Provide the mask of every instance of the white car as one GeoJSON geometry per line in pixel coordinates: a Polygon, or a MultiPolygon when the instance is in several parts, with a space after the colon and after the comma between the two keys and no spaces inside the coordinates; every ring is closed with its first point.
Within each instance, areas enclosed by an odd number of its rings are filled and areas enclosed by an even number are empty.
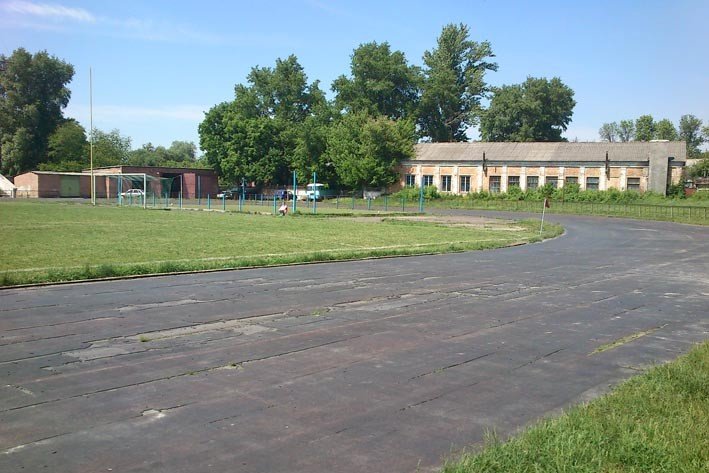
{"type": "Polygon", "coordinates": [[[143,197],[144,193],[142,189],[130,189],[122,193],[121,194],[122,197],[143,197]]]}

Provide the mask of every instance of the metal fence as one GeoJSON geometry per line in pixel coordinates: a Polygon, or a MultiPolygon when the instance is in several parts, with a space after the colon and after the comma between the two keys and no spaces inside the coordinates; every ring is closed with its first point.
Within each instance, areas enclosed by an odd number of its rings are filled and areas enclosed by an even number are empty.
{"type": "MultiPolygon", "coordinates": [[[[436,208],[475,209],[541,213],[543,202],[539,201],[469,200],[426,200],[399,198],[388,196],[364,199],[355,195],[342,195],[337,197],[317,201],[309,200],[286,201],[290,213],[330,214],[402,213],[422,213],[436,208]]],[[[550,213],[610,216],[709,224],[709,207],[705,206],[632,204],[553,201],[546,211],[550,213]]],[[[283,201],[272,195],[265,194],[251,195],[235,199],[217,198],[210,195],[201,198],[191,199],[149,193],[144,196],[115,197],[105,200],[124,206],[135,206],[155,208],[199,209],[276,214],[283,201]]]]}

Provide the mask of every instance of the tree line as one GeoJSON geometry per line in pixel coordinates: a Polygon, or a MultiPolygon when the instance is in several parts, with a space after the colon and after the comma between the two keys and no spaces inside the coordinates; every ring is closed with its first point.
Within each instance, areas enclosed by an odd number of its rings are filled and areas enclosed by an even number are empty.
{"type": "Polygon", "coordinates": [[[687,150],[687,157],[696,158],[702,155],[700,148],[702,144],[709,141],[709,124],[704,126],[702,120],[690,114],[681,115],[678,127],[674,127],[673,122],[666,118],[658,121],[654,120],[653,116],[648,114],[641,116],[634,120],[630,119],[618,122],[604,123],[599,130],[601,140],[612,142],[618,141],[622,142],[635,141],[667,140],[672,141],[680,140],[686,142],[687,150]]]}
{"type": "MultiPolygon", "coordinates": [[[[76,120],[64,117],[63,110],[68,104],[71,94],[67,86],[74,76],[74,66],[43,51],[33,54],[20,47],[9,56],[0,55],[0,173],[12,176],[31,170],[58,171],[80,171],[89,167],[90,161],[89,143],[86,131],[76,120]]],[[[194,167],[198,165],[196,145],[190,142],[176,141],[168,148],[160,146],[156,147],[149,143],[136,150],[131,150],[131,139],[121,135],[117,129],[107,132],[93,129],[94,167],[121,165],[194,167]]]]}
{"type": "Polygon", "coordinates": [[[486,74],[498,70],[490,42],[471,40],[468,25],[450,24],[443,28],[434,48],[423,53],[423,67],[410,64],[403,52],[392,49],[389,43],[363,43],[352,52],[349,73],[338,76],[330,86],[335,98],[328,100],[318,81],[310,81],[295,55],[276,60],[275,67],[253,67],[247,77],[247,83],[235,85],[234,99],[211,107],[199,127],[200,146],[208,163],[227,181],[237,182],[243,179],[264,184],[286,184],[292,171],[297,171],[301,182],[309,180],[315,171],[319,181],[354,188],[381,187],[397,181],[396,166],[401,160],[413,157],[413,146],[416,141],[447,142],[468,140],[467,131],[479,125],[483,141],[559,141],[571,120],[574,104],[573,91],[558,78],[528,78],[524,83],[494,88],[487,83],[486,74]],[[485,99],[490,99],[488,108],[482,107],[485,99]]]}

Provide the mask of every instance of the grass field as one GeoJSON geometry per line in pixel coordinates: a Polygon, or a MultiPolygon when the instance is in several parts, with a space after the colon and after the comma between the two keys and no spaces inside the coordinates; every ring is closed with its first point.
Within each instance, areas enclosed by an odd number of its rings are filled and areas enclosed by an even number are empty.
{"type": "MultiPolygon", "coordinates": [[[[41,282],[50,282],[118,276],[333,260],[392,255],[403,255],[485,249],[539,240],[538,222],[508,223],[474,227],[380,218],[331,217],[315,218],[305,215],[283,217],[226,212],[146,210],[134,207],[94,207],[79,203],[8,201],[0,204],[0,286],[41,282]]],[[[561,234],[560,226],[547,225],[543,238],[561,234]]]]}
{"type": "Polygon", "coordinates": [[[709,472],[709,342],[696,347],[686,356],[672,363],[658,367],[621,385],[610,394],[588,404],[571,410],[560,418],[543,421],[507,443],[501,443],[492,436],[484,450],[478,454],[465,455],[459,460],[446,465],[443,473],[507,472],[709,472]]]}

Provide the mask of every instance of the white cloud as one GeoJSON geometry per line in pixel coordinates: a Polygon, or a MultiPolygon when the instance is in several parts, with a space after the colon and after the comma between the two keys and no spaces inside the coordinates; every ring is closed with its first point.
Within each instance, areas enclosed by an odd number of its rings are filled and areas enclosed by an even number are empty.
{"type": "MultiPolygon", "coordinates": [[[[208,107],[193,105],[182,105],[163,107],[154,107],[111,105],[93,106],[93,111],[94,121],[100,120],[102,122],[141,121],[149,121],[157,119],[198,122],[203,120],[204,116],[204,112],[208,107]]],[[[82,121],[88,121],[89,113],[89,109],[86,105],[74,106],[70,103],[66,110],[67,115],[75,117],[82,121]]]]}
{"type": "Polygon", "coordinates": [[[155,21],[151,19],[131,18],[115,18],[97,15],[82,8],[75,8],[57,4],[36,3],[17,0],[0,5],[0,9],[8,13],[7,18],[0,17],[0,25],[4,27],[37,30],[46,30],[61,31],[65,33],[83,33],[88,32],[101,35],[150,41],[186,43],[219,44],[227,42],[228,38],[208,32],[199,31],[187,25],[179,24],[166,21],[155,21]],[[66,27],[61,23],[69,21],[86,24],[90,29],[78,29],[74,27],[66,27]]]}
{"type": "Polygon", "coordinates": [[[96,17],[86,10],[79,8],[75,8],[54,4],[35,3],[24,1],[12,1],[2,6],[7,11],[17,14],[35,16],[59,20],[71,20],[81,22],[93,23],[96,22],[96,17]]]}

